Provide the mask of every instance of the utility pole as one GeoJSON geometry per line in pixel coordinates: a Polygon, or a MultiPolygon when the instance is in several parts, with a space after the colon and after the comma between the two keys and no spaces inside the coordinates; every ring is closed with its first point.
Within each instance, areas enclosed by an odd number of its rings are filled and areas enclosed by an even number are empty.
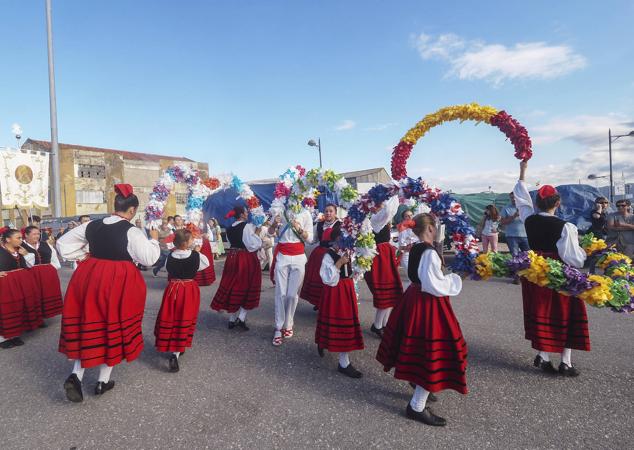
{"type": "Polygon", "coordinates": [[[53,213],[54,217],[61,217],[61,197],[60,190],[61,184],[59,162],[59,151],[57,121],[56,100],[54,66],[52,26],[51,0],[46,0],[46,14],[47,36],[48,58],[49,91],[50,103],[51,146],[51,166],[53,201],[53,213]]]}

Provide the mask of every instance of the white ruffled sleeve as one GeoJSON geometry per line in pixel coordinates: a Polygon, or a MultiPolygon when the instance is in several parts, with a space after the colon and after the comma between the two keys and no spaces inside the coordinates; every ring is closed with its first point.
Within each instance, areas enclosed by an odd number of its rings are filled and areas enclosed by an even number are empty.
{"type": "Polygon", "coordinates": [[[395,195],[386,201],[378,212],[374,214],[370,217],[370,221],[372,228],[375,233],[379,233],[392,219],[396,213],[398,209],[399,205],[399,201],[398,196],[395,195]]]}
{"type": "Polygon", "coordinates": [[[568,265],[578,268],[582,268],[587,257],[585,251],[580,247],[578,237],[578,231],[575,225],[566,222],[562,231],[561,237],[556,244],[560,258],[568,265]]]}
{"type": "Polygon", "coordinates": [[[526,218],[535,213],[533,205],[533,202],[525,182],[520,180],[518,181],[513,190],[516,206],[518,210],[520,219],[524,222],[526,218]]]}
{"type": "Polygon", "coordinates": [[[209,260],[205,254],[199,253],[200,259],[198,270],[199,271],[200,271],[204,270],[210,266],[210,264],[209,260]]]}
{"type": "Polygon", "coordinates": [[[249,223],[243,228],[242,240],[245,245],[246,249],[250,252],[254,252],[258,250],[262,247],[262,240],[256,233],[256,228],[254,224],[249,223]]]}
{"type": "Polygon", "coordinates": [[[307,236],[305,242],[310,244],[313,240],[315,235],[314,231],[312,218],[310,213],[305,210],[300,214],[299,219],[302,229],[306,232],[307,236]]]}
{"type": "Polygon", "coordinates": [[[35,264],[35,254],[31,253],[27,253],[29,254],[23,256],[25,262],[27,267],[30,268],[32,268],[35,264]]]}
{"type": "Polygon", "coordinates": [[[153,266],[159,258],[160,254],[160,249],[159,242],[155,240],[149,240],[144,231],[136,227],[131,227],[127,233],[128,242],[127,251],[134,261],[144,266],[153,266]]]}
{"type": "Polygon", "coordinates": [[[454,296],[460,294],[462,287],[462,280],[457,274],[443,274],[441,261],[436,251],[428,248],[423,254],[418,269],[418,275],[421,282],[421,291],[440,297],[447,296],[454,296]]]}
{"type": "Polygon", "coordinates": [[[64,260],[73,261],[81,260],[85,258],[89,252],[88,247],[88,242],[86,239],[85,234],[88,222],[67,232],[57,240],[56,247],[59,254],[64,260]]]}
{"type": "Polygon", "coordinates": [[[336,267],[333,258],[329,254],[325,254],[322,260],[320,271],[320,276],[323,283],[328,286],[332,287],[336,286],[339,282],[340,276],[340,270],[336,267]]]}
{"type": "Polygon", "coordinates": [[[46,243],[44,245],[48,245],[51,250],[51,262],[50,264],[58,270],[61,269],[61,264],[58,257],[57,252],[50,244],[46,243]]]}

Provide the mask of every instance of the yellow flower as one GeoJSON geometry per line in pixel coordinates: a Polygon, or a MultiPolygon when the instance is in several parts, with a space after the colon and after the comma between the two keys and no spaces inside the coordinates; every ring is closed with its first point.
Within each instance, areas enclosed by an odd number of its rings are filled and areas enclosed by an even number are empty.
{"type": "Polygon", "coordinates": [[[483,280],[487,280],[493,275],[493,271],[492,264],[489,258],[488,259],[488,254],[481,254],[477,256],[475,263],[475,269],[477,273],[483,280]]]}
{"type": "Polygon", "coordinates": [[[609,277],[598,275],[589,275],[588,280],[598,283],[598,285],[578,295],[579,298],[592,306],[600,307],[604,305],[613,298],[610,288],[612,281],[609,277]]]}
{"type": "Polygon", "coordinates": [[[610,263],[614,261],[619,262],[624,262],[628,265],[631,265],[632,261],[627,255],[620,253],[610,253],[604,258],[602,260],[599,265],[600,269],[604,269],[609,266],[610,263]]]}
{"type": "Polygon", "coordinates": [[[528,268],[518,272],[519,275],[525,277],[529,281],[542,287],[547,286],[549,282],[548,275],[550,268],[545,258],[530,250],[528,254],[531,263],[528,268]]]}
{"type": "Polygon", "coordinates": [[[589,246],[584,249],[585,250],[587,255],[590,255],[596,252],[604,249],[607,248],[607,244],[602,240],[595,238],[593,238],[589,246]]]}

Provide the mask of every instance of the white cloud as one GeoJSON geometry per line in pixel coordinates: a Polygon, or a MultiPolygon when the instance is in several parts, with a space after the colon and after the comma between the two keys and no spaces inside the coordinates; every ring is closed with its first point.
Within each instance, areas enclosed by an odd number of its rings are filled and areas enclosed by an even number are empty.
{"type": "Polygon", "coordinates": [[[469,80],[478,79],[483,80],[496,84],[500,84],[507,80],[526,79],[550,79],[560,77],[578,69],[585,67],[587,63],[585,58],[566,45],[549,45],[543,42],[518,43],[510,47],[500,44],[489,44],[479,41],[468,41],[455,34],[443,34],[435,37],[422,33],[414,38],[414,44],[423,60],[436,59],[445,61],[451,66],[447,75],[469,80]]]}
{"type": "Polygon", "coordinates": [[[363,130],[368,131],[382,131],[387,129],[398,124],[394,123],[383,123],[385,124],[380,124],[373,126],[367,127],[363,130]]]}
{"type": "Polygon", "coordinates": [[[347,119],[340,124],[333,128],[337,131],[346,131],[351,130],[356,127],[357,123],[353,120],[347,119]]]}

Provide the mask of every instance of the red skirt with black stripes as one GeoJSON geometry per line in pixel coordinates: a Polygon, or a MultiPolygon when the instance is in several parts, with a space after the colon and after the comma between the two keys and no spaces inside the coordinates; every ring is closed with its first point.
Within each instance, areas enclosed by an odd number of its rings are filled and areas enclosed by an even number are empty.
{"type": "Polygon", "coordinates": [[[90,257],[80,264],[74,272],[67,288],[63,307],[59,351],[70,359],[81,360],[82,367],[88,368],[103,364],[113,366],[125,359],[130,362],[137,358],[143,349],[142,322],[146,297],[146,284],[138,269],[133,262],[107,260],[90,257]]]}
{"type": "Polygon", "coordinates": [[[198,271],[195,277],[195,279],[199,286],[208,286],[212,284],[216,281],[216,276],[214,268],[214,260],[212,252],[210,243],[208,239],[203,238],[203,243],[201,247],[200,253],[206,256],[209,262],[209,267],[201,271],[198,271]]]}
{"type": "Polygon", "coordinates": [[[566,348],[591,351],[586,304],[578,298],[566,296],[546,287],[541,287],[522,278],[522,289],[524,320],[525,338],[531,342],[533,348],[540,351],[561,353],[566,348]]]}
{"type": "Polygon", "coordinates": [[[376,358],[384,367],[385,372],[395,368],[394,378],[405,380],[416,384],[431,392],[436,392],[446,389],[452,389],[463,394],[467,393],[466,375],[467,359],[467,345],[464,339],[458,322],[454,314],[448,297],[437,297],[421,291],[420,284],[412,283],[406,291],[402,300],[392,311],[377,353],[376,358]]]}
{"type": "Polygon", "coordinates": [[[305,267],[305,275],[300,294],[300,298],[306,300],[314,306],[319,307],[321,297],[324,286],[319,273],[324,255],[328,252],[328,248],[320,246],[318,246],[311,253],[305,267]]]}
{"type": "Polygon", "coordinates": [[[0,277],[0,335],[7,339],[18,337],[24,332],[38,328],[42,323],[42,311],[40,305],[40,300],[39,291],[34,279],[29,269],[18,269],[6,272],[6,276],[0,277]]]}
{"type": "Polygon", "coordinates": [[[195,280],[187,280],[171,279],[165,290],[155,326],[154,334],[156,339],[154,344],[159,352],[183,352],[187,348],[191,347],[200,306],[200,288],[195,280]]]}
{"type": "Polygon", "coordinates": [[[262,277],[261,267],[256,252],[250,252],[245,249],[228,249],[227,256],[224,266],[220,284],[210,306],[213,310],[220,311],[225,311],[232,313],[238,311],[241,307],[247,310],[256,309],[259,305],[262,277]]]}
{"type": "Polygon", "coordinates": [[[393,307],[400,301],[403,295],[403,289],[398,267],[395,248],[389,242],[377,244],[377,249],[378,253],[373,260],[371,270],[365,273],[364,277],[369,288],[373,296],[373,303],[375,308],[382,309],[393,307]]]}
{"type": "Polygon", "coordinates": [[[331,352],[346,352],[363,349],[364,345],[359,318],[356,293],[354,287],[353,279],[341,279],[335,287],[324,285],[322,291],[315,335],[315,342],[318,346],[331,352]]]}
{"type": "Polygon", "coordinates": [[[50,318],[58,315],[62,313],[63,304],[60,280],[56,268],[49,264],[41,264],[33,267],[30,271],[35,280],[38,290],[39,296],[41,303],[42,314],[43,318],[50,318]]]}

